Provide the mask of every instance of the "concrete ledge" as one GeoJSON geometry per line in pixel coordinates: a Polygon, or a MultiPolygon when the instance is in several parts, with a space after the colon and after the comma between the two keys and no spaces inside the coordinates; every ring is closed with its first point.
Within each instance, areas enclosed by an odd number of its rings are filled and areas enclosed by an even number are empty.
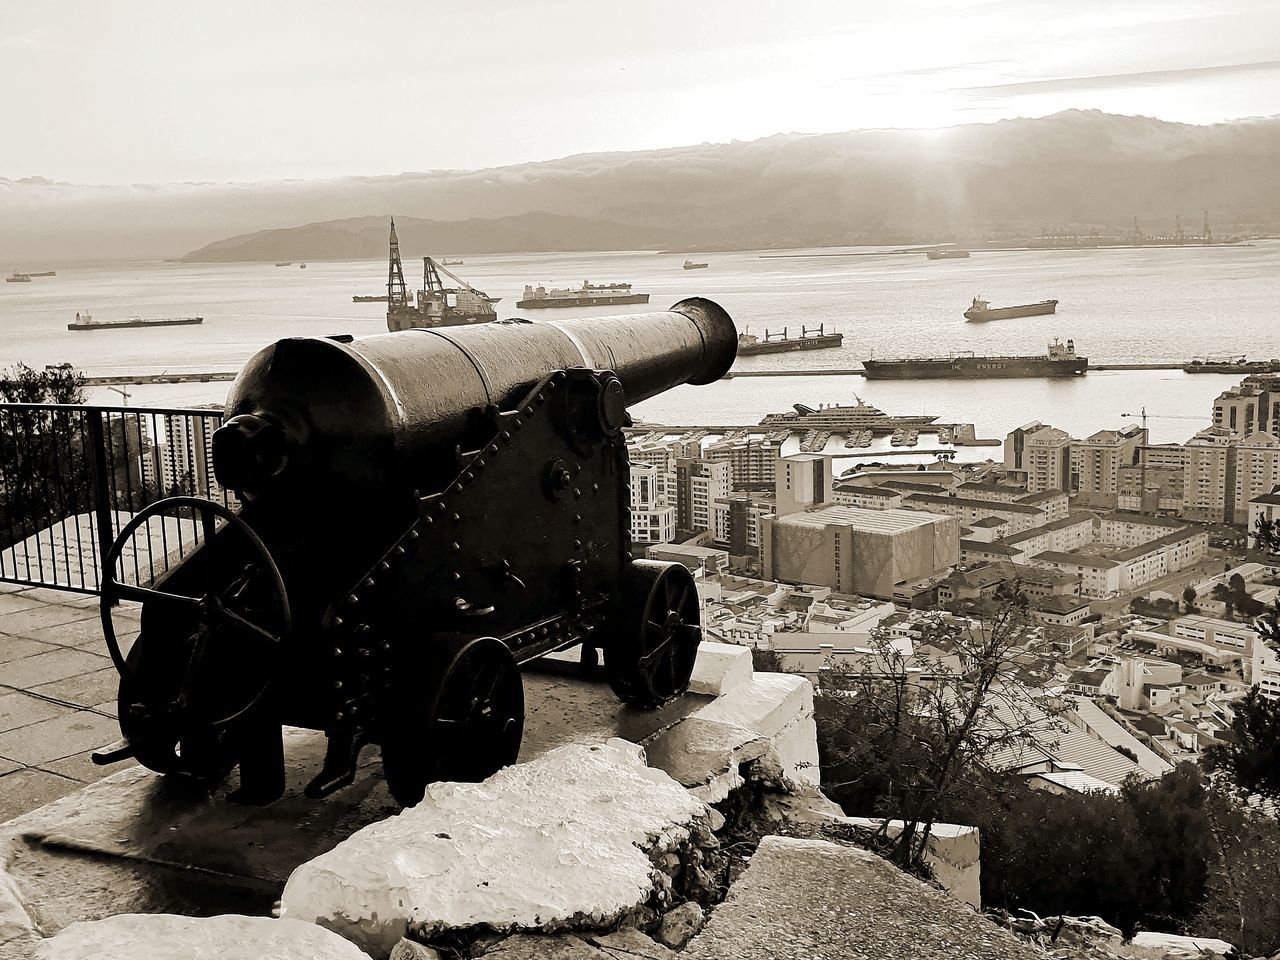
{"type": "Polygon", "coordinates": [[[699,646],[689,689],[691,693],[708,695],[719,697],[743,683],[750,681],[753,674],[753,662],[750,648],[737,645],[704,640],[699,646]]]}
{"type": "Polygon", "coordinates": [[[805,678],[789,674],[757,673],[748,681],[739,684],[693,714],[697,719],[717,722],[749,730],[768,740],[777,756],[784,777],[800,785],[817,785],[820,778],[812,684],[805,678]]]}
{"type": "MultiPolygon", "coordinates": [[[[772,746],[767,739],[745,728],[697,717],[690,717],[655,735],[644,744],[650,765],[665,772],[705,803],[718,803],[743,783],[740,766],[757,761],[772,753],[772,746]]],[[[776,757],[771,757],[776,767],[776,757]]]]}

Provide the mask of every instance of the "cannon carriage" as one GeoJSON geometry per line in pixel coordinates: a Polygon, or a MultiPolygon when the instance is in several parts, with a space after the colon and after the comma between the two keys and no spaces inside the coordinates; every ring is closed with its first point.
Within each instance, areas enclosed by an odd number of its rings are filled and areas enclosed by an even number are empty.
{"type": "Polygon", "coordinates": [[[416,329],[364,338],[301,338],[278,341],[250,360],[229,392],[224,425],[212,437],[213,465],[219,484],[237,494],[239,510],[188,497],[159,501],[127,524],[104,562],[102,617],[108,647],[121,675],[118,709],[123,740],[95,758],[104,763],[130,756],[160,772],[213,784],[240,766],[239,800],[268,803],[284,791],[282,725],[322,729],[329,739],[326,760],[306,792],[321,797],[353,781],[359,750],[378,743],[389,788],[398,802],[412,806],[434,780],[480,780],[517,758],[525,715],[520,665],[580,642],[586,659],[602,653],[608,681],[622,701],[652,709],[686,690],[701,633],[693,576],[683,566],[636,559],[630,541],[626,406],[678,385],[712,383],[732,365],[738,337],[728,314],[709,300],[689,299],[659,313],[542,323],[515,320],[458,328],[416,329]],[[184,515],[203,535],[198,546],[152,583],[129,582],[120,560],[127,541],[159,514],[184,515]],[[114,630],[112,607],[120,599],[142,602],[141,632],[127,651],[114,630]]]}

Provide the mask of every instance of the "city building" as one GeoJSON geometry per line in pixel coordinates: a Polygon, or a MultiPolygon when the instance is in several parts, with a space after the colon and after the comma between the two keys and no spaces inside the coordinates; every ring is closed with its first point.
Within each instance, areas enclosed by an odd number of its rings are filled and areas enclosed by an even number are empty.
{"type": "Polygon", "coordinates": [[[1254,642],[1250,675],[1253,683],[1259,687],[1260,693],[1271,698],[1280,699],[1280,655],[1269,643],[1258,637],[1254,642]]]}
{"type": "Polygon", "coordinates": [[[826,585],[839,592],[881,598],[892,598],[897,586],[944,574],[958,562],[959,523],[951,516],[904,510],[869,510],[842,505],[833,505],[762,521],[761,567],[763,576],[781,582],[826,585]]]}
{"type": "Polygon", "coordinates": [[[729,464],[691,458],[677,458],[676,463],[676,526],[678,531],[694,533],[710,530],[714,523],[712,505],[718,499],[726,499],[729,493],[729,464]]]}
{"type": "MultiPolygon", "coordinates": [[[[1271,433],[1255,432],[1240,438],[1233,443],[1231,451],[1234,455],[1233,484],[1228,522],[1243,523],[1249,520],[1250,509],[1249,505],[1254,498],[1268,494],[1280,484],[1280,439],[1271,433]]],[[[1275,396],[1280,402],[1280,392],[1275,396]]]]}
{"type": "Polygon", "coordinates": [[[901,508],[904,495],[902,491],[887,487],[873,486],[848,482],[841,482],[833,486],[833,502],[868,509],[880,510],[901,508]]]}
{"type": "Polygon", "coordinates": [[[967,526],[981,519],[994,516],[1008,521],[1010,533],[1018,533],[1044,524],[1045,512],[1037,507],[1024,504],[979,500],[942,494],[924,493],[912,493],[904,499],[903,506],[909,509],[917,509],[954,516],[967,526]]]}
{"type": "Polygon", "coordinates": [[[651,463],[632,463],[630,470],[630,484],[631,538],[638,543],[666,543],[675,539],[675,507],[667,503],[664,496],[659,493],[658,467],[651,463]]]}
{"type": "Polygon", "coordinates": [[[726,463],[729,467],[729,480],[733,490],[756,490],[773,489],[777,462],[784,439],[779,436],[748,436],[731,439],[727,438],[707,445],[703,452],[703,458],[716,463],[726,463]]]}
{"type": "MultiPolygon", "coordinates": [[[[1148,514],[1176,514],[1182,511],[1185,480],[1185,471],[1181,463],[1178,467],[1156,466],[1141,462],[1137,465],[1122,467],[1120,471],[1117,504],[1120,509],[1148,514]]],[[[1152,448],[1144,447],[1139,455],[1141,461],[1152,448]]],[[[1179,461],[1184,460],[1183,448],[1179,446],[1179,461]]]]}
{"type": "Polygon", "coordinates": [[[1033,556],[1047,551],[1073,551],[1093,541],[1095,531],[1094,518],[1090,513],[1077,512],[1055,521],[1014,534],[1007,535],[999,542],[1033,556]]]}
{"type": "Polygon", "coordinates": [[[1036,493],[1048,490],[1066,490],[1071,480],[1072,440],[1065,431],[1035,421],[1015,429],[1008,434],[1004,446],[1004,465],[1007,473],[1024,483],[1027,492],[1036,493]]]}
{"type": "MultiPolygon", "coordinates": [[[[167,413],[163,418],[166,437],[162,454],[163,481],[166,491],[176,488],[199,495],[219,499],[223,490],[216,480],[213,466],[212,435],[220,424],[220,418],[167,413]]],[[[218,407],[208,407],[212,411],[218,411],[218,407]]]]}
{"type": "Polygon", "coordinates": [[[628,437],[628,459],[632,465],[643,464],[652,465],[656,471],[656,496],[670,505],[675,503],[675,453],[668,444],[651,436],[628,437]]]}
{"type": "Polygon", "coordinates": [[[712,505],[714,519],[713,536],[715,542],[726,549],[732,557],[759,558],[762,519],[775,515],[775,504],[771,494],[733,494],[728,497],[715,500],[712,505]]]}
{"type": "Polygon", "coordinates": [[[1248,435],[1257,432],[1280,435],[1280,376],[1263,374],[1247,376],[1240,384],[1225,391],[1215,399],[1213,407],[1213,425],[1234,434],[1248,435]]]}
{"type": "Polygon", "coordinates": [[[1256,548],[1263,546],[1258,542],[1256,534],[1261,520],[1273,525],[1280,517],[1280,486],[1276,486],[1268,493],[1253,498],[1248,505],[1248,529],[1251,539],[1251,545],[1256,548]]]}
{"type": "Polygon", "coordinates": [[[1118,502],[1120,469],[1138,462],[1138,449],[1147,442],[1147,429],[1134,425],[1117,430],[1100,430],[1084,440],[1072,440],[1070,447],[1070,490],[1081,505],[1115,508],[1118,502]]]}
{"type": "Polygon", "coordinates": [[[833,502],[833,471],[831,458],[816,454],[801,453],[781,458],[777,463],[775,477],[775,496],[776,512],[779,517],[833,502]]]}
{"type": "Polygon", "coordinates": [[[1075,595],[1058,594],[1035,598],[1030,605],[1031,616],[1042,623],[1065,626],[1075,626],[1089,617],[1091,613],[1089,600],[1075,595]]]}
{"type": "Polygon", "coordinates": [[[1217,522],[1223,522],[1227,519],[1228,491],[1235,486],[1231,475],[1230,444],[1232,436],[1229,431],[1211,427],[1199,432],[1184,445],[1184,489],[1181,515],[1184,519],[1217,522]]]}
{"type": "Polygon", "coordinates": [[[729,557],[727,552],[714,548],[691,544],[664,543],[651,545],[645,549],[648,559],[682,564],[692,571],[703,572],[707,575],[719,575],[728,573],[729,557]]]}

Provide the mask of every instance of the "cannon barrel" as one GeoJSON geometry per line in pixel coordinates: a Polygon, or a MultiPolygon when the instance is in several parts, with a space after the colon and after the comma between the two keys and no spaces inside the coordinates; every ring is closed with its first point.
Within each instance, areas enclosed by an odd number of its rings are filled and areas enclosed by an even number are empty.
{"type": "Polygon", "coordinates": [[[490,409],[508,410],[534,384],[552,371],[580,367],[613,370],[622,382],[627,404],[639,402],[679,385],[712,383],[728,371],[736,356],[737,332],[727,312],[711,300],[691,297],[662,312],[545,322],[512,321],[440,328],[422,328],[361,338],[289,338],[264,348],[247,363],[230,390],[226,407],[227,422],[214,434],[213,465],[220,484],[253,497],[273,491],[330,496],[338,492],[415,484],[441,467],[444,451],[487,441],[481,414],[490,409]]]}

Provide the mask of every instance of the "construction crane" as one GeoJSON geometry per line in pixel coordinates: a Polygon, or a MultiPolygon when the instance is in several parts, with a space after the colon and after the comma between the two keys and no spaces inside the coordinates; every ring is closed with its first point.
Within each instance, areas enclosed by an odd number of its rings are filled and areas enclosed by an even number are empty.
{"type": "Polygon", "coordinates": [[[129,400],[132,395],[130,391],[125,386],[108,386],[108,389],[119,394],[123,399],[123,405],[128,407],[129,400]]]}

